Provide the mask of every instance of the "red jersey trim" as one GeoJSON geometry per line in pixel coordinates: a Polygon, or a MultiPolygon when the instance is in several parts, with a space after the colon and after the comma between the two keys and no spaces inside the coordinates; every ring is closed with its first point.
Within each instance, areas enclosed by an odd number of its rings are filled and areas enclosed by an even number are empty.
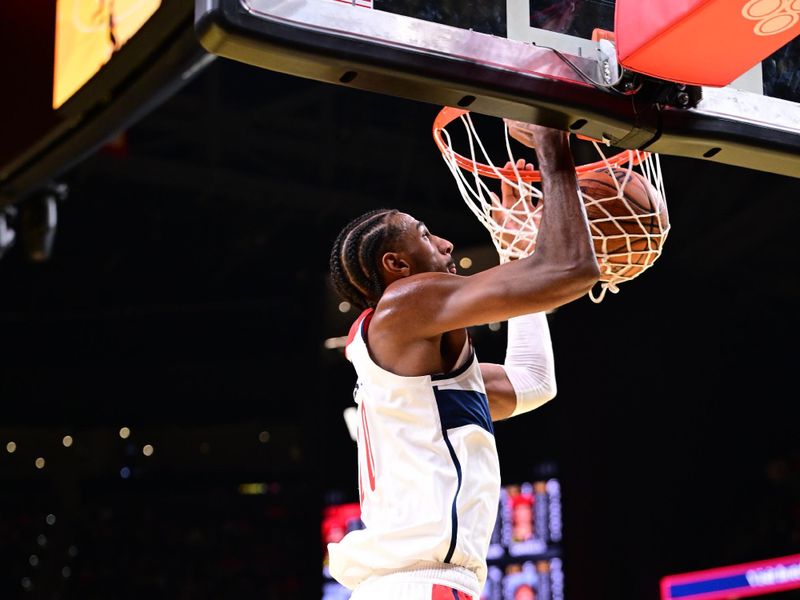
{"type": "Polygon", "coordinates": [[[439,584],[433,584],[431,596],[431,600],[473,600],[470,595],[462,591],[446,586],[439,584]]]}
{"type": "Polygon", "coordinates": [[[351,326],[348,335],[347,341],[345,347],[345,354],[347,357],[347,349],[353,341],[362,322],[366,322],[364,327],[365,333],[374,312],[374,308],[368,308],[363,311],[351,326]]]}

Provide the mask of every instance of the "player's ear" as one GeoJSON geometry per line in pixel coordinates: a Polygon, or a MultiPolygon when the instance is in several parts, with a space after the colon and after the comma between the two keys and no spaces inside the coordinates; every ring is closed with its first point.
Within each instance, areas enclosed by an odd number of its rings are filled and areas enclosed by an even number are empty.
{"type": "Polygon", "coordinates": [[[387,252],[382,255],[381,264],[384,270],[392,279],[407,276],[411,274],[410,265],[400,252],[387,252]]]}

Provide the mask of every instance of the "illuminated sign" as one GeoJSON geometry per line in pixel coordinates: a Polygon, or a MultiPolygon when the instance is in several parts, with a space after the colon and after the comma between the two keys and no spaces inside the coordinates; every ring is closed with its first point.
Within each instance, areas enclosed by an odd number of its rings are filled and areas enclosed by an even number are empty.
{"type": "Polygon", "coordinates": [[[661,581],[661,600],[718,600],[757,596],[795,589],[800,589],[800,554],[773,559],[663,577],[661,581]]]}
{"type": "Polygon", "coordinates": [[[142,27],[161,5],[161,0],[57,0],[56,9],[55,49],[53,96],[52,108],[57,109],[72,96],[108,62],[114,54],[142,27]]]}

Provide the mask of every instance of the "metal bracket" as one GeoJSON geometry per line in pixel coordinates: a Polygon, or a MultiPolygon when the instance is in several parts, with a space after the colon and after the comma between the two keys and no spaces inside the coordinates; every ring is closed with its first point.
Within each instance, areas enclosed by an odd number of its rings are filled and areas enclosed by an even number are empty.
{"type": "Polygon", "coordinates": [[[604,39],[598,40],[597,51],[597,56],[598,76],[599,80],[607,85],[612,86],[616,84],[620,79],[622,75],[618,61],[615,46],[610,40],[604,39]]]}

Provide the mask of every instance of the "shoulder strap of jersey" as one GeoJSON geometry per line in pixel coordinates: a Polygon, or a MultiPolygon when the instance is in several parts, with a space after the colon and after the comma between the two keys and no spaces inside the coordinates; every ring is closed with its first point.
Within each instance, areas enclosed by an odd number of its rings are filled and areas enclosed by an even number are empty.
{"type": "Polygon", "coordinates": [[[374,308],[367,308],[358,317],[351,326],[349,332],[345,348],[345,356],[349,359],[347,352],[347,349],[354,340],[363,321],[364,325],[364,329],[365,333],[374,312],[374,308]]]}

